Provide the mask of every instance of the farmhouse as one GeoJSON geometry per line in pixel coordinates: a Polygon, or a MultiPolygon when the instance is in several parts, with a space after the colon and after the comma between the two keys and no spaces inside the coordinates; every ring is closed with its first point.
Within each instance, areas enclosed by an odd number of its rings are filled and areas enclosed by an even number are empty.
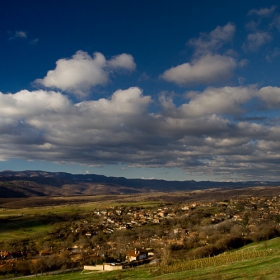
{"type": "Polygon", "coordinates": [[[143,249],[139,249],[135,248],[135,250],[133,250],[126,252],[126,259],[130,261],[131,263],[131,261],[147,259],[148,257],[148,251],[143,249]]]}

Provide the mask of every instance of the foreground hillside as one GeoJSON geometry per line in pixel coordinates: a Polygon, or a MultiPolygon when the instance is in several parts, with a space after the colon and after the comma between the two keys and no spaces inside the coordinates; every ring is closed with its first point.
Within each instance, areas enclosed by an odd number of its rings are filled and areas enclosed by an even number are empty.
{"type": "Polygon", "coordinates": [[[32,171],[22,171],[18,172],[10,171],[4,171],[0,173],[0,197],[5,198],[21,198],[47,196],[65,196],[84,195],[117,194],[134,194],[164,191],[180,191],[201,190],[213,188],[220,188],[229,189],[262,186],[279,186],[280,182],[259,182],[255,181],[249,182],[218,182],[204,181],[200,182],[192,181],[176,181],[154,180],[132,179],[128,179],[120,177],[108,177],[100,175],[88,174],[74,174],[58,172],[32,171]]]}
{"type": "Polygon", "coordinates": [[[144,267],[139,267],[123,271],[107,272],[102,273],[81,271],[48,276],[40,276],[39,279],[46,280],[58,280],[62,279],[67,280],[74,280],[78,279],[83,280],[89,279],[96,280],[133,279],[137,280],[148,279],[166,280],[177,279],[208,280],[213,279],[228,280],[233,279],[275,280],[280,278],[280,269],[279,265],[280,259],[280,238],[273,238],[275,239],[251,244],[233,252],[227,252],[215,257],[210,257],[187,261],[179,261],[171,265],[165,267],[148,265],[144,267]]]}

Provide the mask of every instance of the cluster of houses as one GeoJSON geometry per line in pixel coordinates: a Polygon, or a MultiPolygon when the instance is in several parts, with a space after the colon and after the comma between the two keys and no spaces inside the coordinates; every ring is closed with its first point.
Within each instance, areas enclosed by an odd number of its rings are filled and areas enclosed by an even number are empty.
{"type": "MultiPolygon", "coordinates": [[[[157,209],[140,209],[128,208],[122,209],[122,207],[105,209],[101,211],[99,210],[94,211],[94,215],[102,217],[101,222],[104,228],[103,233],[111,233],[116,230],[125,229],[129,229],[136,226],[143,226],[149,224],[158,224],[168,219],[172,219],[182,217],[190,217],[195,209],[200,209],[212,207],[215,207],[220,210],[216,213],[213,213],[210,218],[213,224],[218,224],[224,221],[229,220],[244,223],[245,216],[249,218],[246,227],[252,231],[254,226],[270,218],[276,222],[278,217],[280,224],[280,197],[276,196],[272,198],[262,197],[238,198],[220,202],[199,202],[183,204],[180,208],[170,206],[157,209]],[[122,215],[125,215],[126,219],[122,220],[122,215]]],[[[167,237],[154,236],[150,238],[150,242],[155,242],[163,246],[167,244],[179,244],[187,238],[190,238],[199,234],[195,231],[191,231],[187,229],[179,227],[172,227],[167,237]]],[[[131,261],[149,257],[146,250],[141,251],[133,250],[128,252],[127,253],[127,260],[131,261]]],[[[111,263],[106,265],[102,268],[103,270],[120,269],[124,266],[112,267],[111,263]]]]}
{"type": "MultiPolygon", "coordinates": [[[[216,207],[219,209],[219,213],[213,213],[211,217],[212,224],[216,224],[225,220],[242,221],[246,215],[250,214],[249,224],[257,224],[271,216],[280,217],[280,204],[279,206],[280,197],[276,196],[270,199],[266,197],[256,197],[232,199],[230,201],[214,202],[199,202],[184,204],[178,209],[178,206],[174,207],[169,205],[165,207],[156,209],[140,209],[132,207],[110,207],[107,209],[97,209],[92,212],[93,216],[98,216],[100,223],[92,225],[89,221],[85,220],[81,223],[77,224],[76,227],[72,227],[72,231],[78,232],[81,231],[85,232],[85,236],[89,237],[101,231],[106,234],[110,234],[118,230],[128,230],[134,227],[144,226],[148,224],[159,224],[164,221],[182,217],[190,217],[195,209],[199,208],[216,207]]],[[[178,233],[191,234],[187,229],[172,229],[174,233],[178,233]]]]}
{"type": "Polygon", "coordinates": [[[102,210],[98,209],[92,212],[93,216],[99,217],[100,223],[96,224],[91,223],[90,221],[86,220],[77,224],[71,228],[72,232],[84,232],[86,237],[90,237],[101,231],[105,234],[110,234],[118,230],[125,230],[140,226],[144,226],[148,224],[158,224],[162,221],[166,219],[171,219],[177,216],[174,211],[171,207],[165,207],[162,209],[155,209],[151,210],[147,209],[133,209],[135,208],[128,209],[128,207],[110,207],[110,208],[102,210]]]}
{"type": "MultiPolygon", "coordinates": [[[[185,228],[172,222],[173,219],[178,219],[182,218],[189,219],[196,210],[211,209],[215,209],[208,219],[211,224],[215,225],[228,220],[243,223],[246,219],[246,227],[252,231],[254,226],[268,219],[272,219],[276,223],[280,224],[280,196],[275,196],[271,198],[265,197],[252,197],[238,198],[217,202],[195,202],[180,204],[170,204],[157,208],[148,208],[131,206],[118,206],[92,210],[91,214],[84,219],[73,223],[68,229],[70,233],[76,233],[84,235],[85,239],[90,239],[94,236],[101,233],[107,235],[111,235],[117,231],[128,231],[136,227],[144,227],[150,225],[161,225],[168,221],[173,225],[166,229],[166,233],[163,237],[156,234],[152,236],[146,237],[142,240],[135,240],[129,243],[125,251],[126,258],[126,262],[121,264],[113,263],[105,263],[92,266],[85,266],[85,269],[97,270],[109,270],[122,269],[129,263],[139,262],[149,259],[153,255],[152,250],[141,246],[149,244],[150,248],[153,248],[153,244],[157,244],[158,248],[173,244],[180,244],[185,240],[199,234],[194,230],[185,228]]],[[[22,256],[15,256],[11,253],[4,251],[0,251],[0,259],[5,260],[22,256]]],[[[89,250],[76,244],[72,244],[72,253],[80,253],[89,250]]],[[[116,249],[116,241],[109,240],[106,249],[109,253],[116,249]]],[[[98,244],[90,250],[96,255],[101,255],[101,248],[98,244]]],[[[52,254],[49,249],[48,255],[52,254]]]]}

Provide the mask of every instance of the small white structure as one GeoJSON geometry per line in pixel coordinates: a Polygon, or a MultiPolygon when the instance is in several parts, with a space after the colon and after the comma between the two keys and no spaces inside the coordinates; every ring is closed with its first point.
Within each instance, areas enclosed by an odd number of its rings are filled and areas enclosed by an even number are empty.
{"type": "Polygon", "coordinates": [[[84,266],[84,270],[99,271],[105,271],[122,270],[123,268],[124,267],[120,264],[116,264],[104,263],[100,265],[86,265],[84,266]]]}

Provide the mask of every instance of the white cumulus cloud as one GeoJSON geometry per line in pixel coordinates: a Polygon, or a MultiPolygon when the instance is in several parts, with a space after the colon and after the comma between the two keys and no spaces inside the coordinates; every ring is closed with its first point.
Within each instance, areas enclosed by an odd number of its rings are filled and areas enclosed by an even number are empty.
{"type": "Polygon", "coordinates": [[[134,58],[131,56],[133,55],[125,54],[126,53],[119,55],[115,56],[110,60],[108,61],[108,65],[109,67],[114,69],[117,68],[123,68],[127,70],[134,70],[136,67],[136,63],[135,65],[134,58]]]}
{"type": "Polygon", "coordinates": [[[70,103],[68,99],[60,93],[52,91],[47,92],[42,90],[33,91],[23,90],[13,94],[6,94],[0,93],[0,106],[1,116],[6,117],[10,117],[15,118],[19,117],[21,119],[32,116],[38,116],[38,114],[46,112],[60,112],[67,108],[70,103]]]}
{"type": "Polygon", "coordinates": [[[217,83],[227,80],[233,75],[233,71],[237,66],[235,59],[229,56],[208,54],[197,59],[195,59],[189,63],[185,63],[171,68],[167,70],[163,73],[162,78],[167,81],[175,83],[181,85],[206,84],[217,83]]]}
{"type": "Polygon", "coordinates": [[[207,88],[203,93],[195,92],[191,92],[186,96],[190,98],[189,103],[181,105],[181,108],[184,115],[191,116],[201,116],[209,114],[228,114],[235,115],[245,113],[241,106],[253,98],[252,97],[256,96],[256,89],[253,87],[223,87],[221,88],[207,88]]]}
{"type": "Polygon", "coordinates": [[[214,83],[221,83],[231,78],[233,74],[234,69],[239,65],[238,61],[233,57],[237,55],[230,49],[223,54],[217,53],[219,51],[228,43],[232,40],[236,30],[235,25],[231,23],[228,23],[224,26],[218,26],[209,33],[201,33],[199,37],[191,39],[187,44],[195,48],[193,58],[190,62],[184,63],[171,68],[165,71],[161,76],[164,80],[175,83],[179,85],[197,85],[201,84],[208,85],[214,83]]]}
{"type": "Polygon", "coordinates": [[[268,86],[266,87],[264,87],[259,90],[258,96],[265,104],[268,108],[280,108],[280,88],[276,87],[268,86]]]}
{"type": "Polygon", "coordinates": [[[78,51],[69,59],[59,59],[56,63],[56,68],[47,72],[47,75],[42,79],[35,80],[36,83],[48,88],[54,88],[82,96],[88,94],[90,89],[95,86],[108,84],[110,71],[121,69],[128,70],[135,70],[136,65],[132,56],[128,54],[124,54],[118,55],[107,61],[104,55],[99,52],[95,52],[93,58],[87,53],[82,51],[78,51]]]}

